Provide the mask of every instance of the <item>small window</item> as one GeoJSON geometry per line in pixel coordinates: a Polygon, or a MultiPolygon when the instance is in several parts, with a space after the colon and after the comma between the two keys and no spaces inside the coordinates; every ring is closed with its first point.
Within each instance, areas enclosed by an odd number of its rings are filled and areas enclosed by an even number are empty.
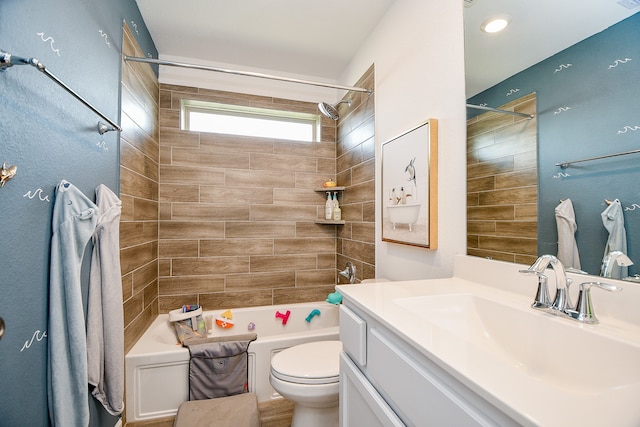
{"type": "Polygon", "coordinates": [[[301,113],[207,102],[188,100],[182,100],[182,129],[200,132],[208,132],[291,140],[306,142],[313,142],[318,141],[320,122],[319,116],[315,114],[301,113]]]}

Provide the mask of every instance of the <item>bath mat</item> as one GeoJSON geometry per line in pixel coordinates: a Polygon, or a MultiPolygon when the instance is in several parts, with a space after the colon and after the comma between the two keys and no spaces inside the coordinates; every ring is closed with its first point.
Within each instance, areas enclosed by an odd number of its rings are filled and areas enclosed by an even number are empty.
{"type": "Polygon", "coordinates": [[[240,395],[220,398],[185,402],[179,406],[173,427],[236,427],[240,426],[247,427],[260,427],[260,422],[257,398],[254,393],[246,393],[240,395]]]}

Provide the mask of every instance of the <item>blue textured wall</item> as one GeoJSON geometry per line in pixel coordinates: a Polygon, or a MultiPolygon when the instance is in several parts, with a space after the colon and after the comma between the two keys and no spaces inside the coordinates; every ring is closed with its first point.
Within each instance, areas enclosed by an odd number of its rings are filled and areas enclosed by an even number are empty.
{"type": "MultiPolygon", "coordinates": [[[[539,200],[538,210],[538,253],[557,253],[557,232],[554,209],[561,199],[572,198],[578,227],[576,234],[583,270],[598,274],[608,235],[599,214],[606,208],[605,199],[619,199],[623,205],[629,250],[628,254],[636,264],[630,270],[631,275],[640,271],[640,154],[581,163],[562,170],[556,163],[606,155],[640,149],[640,12],[631,17],[519,73],[470,99],[469,103],[496,107],[528,93],[537,92],[539,200]]],[[[468,110],[469,116],[478,114],[478,110],[468,110]]]]}
{"type": "MultiPolygon", "coordinates": [[[[0,341],[0,426],[48,426],[46,395],[46,347],[49,246],[51,234],[51,219],[55,186],[63,179],[70,181],[92,199],[97,184],[104,183],[117,192],[119,175],[118,132],[99,135],[96,128],[99,117],[33,67],[22,65],[0,72],[0,162],[18,166],[17,176],[0,189],[0,315],[6,323],[6,334],[0,341]]],[[[107,116],[119,124],[122,25],[125,20],[137,35],[139,43],[147,54],[157,58],[157,53],[134,0],[58,0],[54,2],[41,0],[0,0],[0,49],[20,56],[37,58],[53,73],[107,116]]],[[[90,399],[92,406],[92,425],[114,425],[115,419],[108,416],[90,399]]]]}

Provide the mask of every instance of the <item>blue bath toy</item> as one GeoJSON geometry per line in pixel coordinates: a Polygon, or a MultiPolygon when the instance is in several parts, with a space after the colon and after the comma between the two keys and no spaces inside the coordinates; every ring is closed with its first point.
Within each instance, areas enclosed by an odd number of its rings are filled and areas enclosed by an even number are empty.
{"type": "Polygon", "coordinates": [[[249,322],[247,329],[250,331],[253,331],[255,328],[255,323],[253,322],[249,322]]]}
{"type": "Polygon", "coordinates": [[[182,306],[182,313],[186,313],[189,312],[194,311],[200,308],[200,306],[196,304],[186,304],[182,306]]]}
{"type": "Polygon", "coordinates": [[[310,323],[312,319],[314,316],[318,316],[321,314],[320,310],[316,309],[313,309],[310,313],[305,319],[307,323],[310,323]]]}
{"type": "Polygon", "coordinates": [[[342,302],[343,296],[338,292],[333,292],[335,293],[330,293],[327,298],[326,301],[332,304],[339,304],[342,302]]]}

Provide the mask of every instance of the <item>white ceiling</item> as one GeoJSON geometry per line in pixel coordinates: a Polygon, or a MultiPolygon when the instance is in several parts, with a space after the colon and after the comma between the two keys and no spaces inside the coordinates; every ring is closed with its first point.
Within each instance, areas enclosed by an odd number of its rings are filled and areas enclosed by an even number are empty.
{"type": "Polygon", "coordinates": [[[205,61],[238,65],[242,67],[321,77],[335,81],[358,49],[395,0],[224,0],[136,0],[160,55],[200,59],[205,61]]]}
{"type": "MultiPolygon", "coordinates": [[[[240,67],[312,76],[335,81],[372,30],[394,2],[403,0],[226,0],[136,0],[145,22],[161,56],[171,56],[218,63],[234,64],[240,67]]],[[[475,0],[471,6],[465,9],[465,59],[467,79],[467,98],[613,24],[635,13],[638,9],[628,9],[610,0],[475,0]],[[490,35],[480,32],[480,24],[492,14],[511,14],[511,25],[502,34],[490,35]]]]}
{"type": "Polygon", "coordinates": [[[629,9],[622,6],[614,0],[475,0],[470,7],[465,7],[465,45],[466,93],[468,98],[543,60],[612,25],[636,13],[640,8],[629,9]],[[481,31],[480,26],[488,18],[498,14],[507,14],[511,16],[511,23],[502,33],[488,34],[481,31]]]}

